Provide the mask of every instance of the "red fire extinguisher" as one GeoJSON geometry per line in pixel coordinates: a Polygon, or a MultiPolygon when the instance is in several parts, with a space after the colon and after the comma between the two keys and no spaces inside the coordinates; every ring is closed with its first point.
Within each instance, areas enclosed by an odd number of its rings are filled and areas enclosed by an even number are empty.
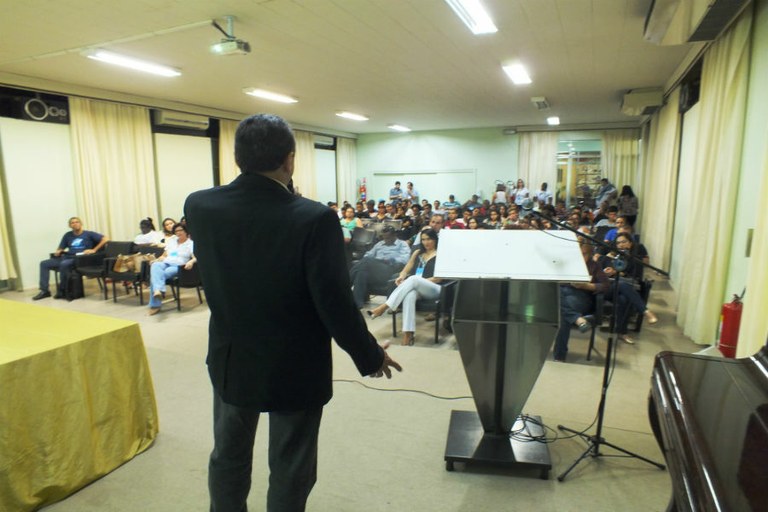
{"type": "Polygon", "coordinates": [[[740,322],[743,308],[743,304],[741,300],[744,295],[744,291],[741,296],[735,294],[732,301],[723,305],[721,311],[720,333],[718,347],[723,356],[727,358],[734,358],[735,356],[740,326],[740,322]]]}

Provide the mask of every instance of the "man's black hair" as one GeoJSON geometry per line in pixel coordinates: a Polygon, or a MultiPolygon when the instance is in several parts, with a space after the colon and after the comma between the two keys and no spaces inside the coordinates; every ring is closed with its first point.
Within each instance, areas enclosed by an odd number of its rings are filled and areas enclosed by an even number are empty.
{"type": "Polygon", "coordinates": [[[278,116],[269,114],[256,114],[243,120],[238,127],[235,136],[235,160],[243,173],[248,174],[273,171],[281,166],[289,154],[295,151],[295,140],[290,125],[284,120],[278,116]]]}

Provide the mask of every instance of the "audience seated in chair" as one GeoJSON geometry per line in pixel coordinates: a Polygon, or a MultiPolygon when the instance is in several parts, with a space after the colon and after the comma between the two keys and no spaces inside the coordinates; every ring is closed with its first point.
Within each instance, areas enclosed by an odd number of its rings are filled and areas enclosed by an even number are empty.
{"type": "Polygon", "coordinates": [[[354,208],[351,206],[347,206],[342,209],[342,217],[340,221],[341,226],[347,228],[350,234],[357,228],[362,228],[363,224],[360,218],[356,217],[354,208]]]}
{"type": "MultiPolygon", "coordinates": [[[[623,259],[627,265],[625,271],[617,272],[611,264],[614,260],[616,253],[612,253],[605,257],[600,259],[598,263],[604,267],[604,272],[613,279],[619,279],[618,288],[618,297],[613,297],[614,291],[613,285],[606,293],[606,299],[615,303],[616,329],[618,338],[630,344],[635,342],[628,334],[628,320],[633,310],[643,314],[650,324],[656,323],[658,320],[654,313],[649,310],[645,302],[639,293],[636,287],[642,280],[643,267],[641,263],[628,258],[623,259]]],[[[616,236],[615,245],[617,251],[622,251],[629,254],[633,254],[634,239],[630,234],[622,232],[616,236]]]]}
{"type": "Polygon", "coordinates": [[[161,298],[166,289],[166,280],[171,278],[178,274],[180,265],[189,270],[196,262],[194,255],[194,246],[185,226],[179,223],[173,227],[174,238],[168,240],[163,255],[153,262],[150,267],[150,288],[149,315],[155,315],[160,311],[162,303],[161,298]]]}
{"type": "Polygon", "coordinates": [[[108,237],[92,231],[83,230],[81,218],[73,217],[68,220],[71,231],[64,234],[56,250],[49,259],[40,262],[39,293],[33,297],[35,301],[52,296],[49,290],[50,270],[54,270],[60,272],[60,279],[59,288],[56,292],[55,298],[65,298],[69,275],[75,265],[75,259],[77,255],[89,255],[98,251],[109,241],[108,237]]]}
{"type": "Polygon", "coordinates": [[[442,279],[434,277],[435,260],[437,253],[438,235],[434,230],[428,229],[421,233],[421,248],[413,253],[408,262],[395,281],[396,287],[384,303],[367,313],[373,318],[379,317],[389,309],[395,310],[402,305],[403,311],[403,336],[402,345],[412,345],[414,341],[416,302],[419,298],[439,298],[442,279]]]}
{"type": "Polygon", "coordinates": [[[410,255],[410,248],[407,243],[402,240],[397,239],[395,227],[389,226],[384,226],[381,232],[382,240],[367,252],[363,258],[353,264],[350,270],[350,276],[353,288],[353,297],[358,308],[362,308],[367,300],[369,294],[372,289],[381,289],[386,286],[392,275],[400,271],[407,262],[410,255]]]}
{"type": "Polygon", "coordinates": [[[135,237],[134,244],[139,245],[148,245],[157,246],[161,244],[163,239],[165,238],[164,233],[156,231],[153,221],[150,217],[141,220],[139,225],[140,229],[140,234],[135,237]]]}
{"type": "Polygon", "coordinates": [[[177,224],[175,220],[171,218],[167,217],[167,218],[163,219],[162,223],[163,233],[163,240],[161,240],[161,243],[167,243],[169,239],[176,237],[173,233],[173,227],[177,224]]]}
{"type": "Polygon", "coordinates": [[[571,326],[576,325],[580,331],[585,332],[589,330],[591,326],[586,316],[594,310],[596,294],[608,293],[610,284],[608,276],[604,274],[600,262],[593,259],[592,246],[587,239],[579,236],[580,249],[591,278],[590,283],[576,282],[560,285],[560,324],[556,335],[553,355],[555,361],[565,362],[567,355],[571,326]]]}

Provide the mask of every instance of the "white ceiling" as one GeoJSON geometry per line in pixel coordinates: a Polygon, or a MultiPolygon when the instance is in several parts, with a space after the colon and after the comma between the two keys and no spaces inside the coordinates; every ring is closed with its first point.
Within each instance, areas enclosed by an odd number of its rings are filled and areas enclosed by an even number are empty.
{"type": "Polygon", "coordinates": [[[443,0],[56,0],[0,0],[0,84],[118,99],[135,99],[151,106],[169,106],[192,112],[204,112],[238,119],[252,113],[266,111],[278,114],[296,124],[354,133],[387,132],[386,125],[399,122],[416,130],[544,125],[547,115],[558,115],[564,124],[640,122],[640,117],[627,117],[620,112],[621,97],[628,89],[663,86],[687,54],[688,46],[659,46],[642,40],[643,25],[651,0],[482,0],[500,29],[495,35],[473,36],[443,0]],[[161,78],[112,67],[80,56],[80,49],[95,46],[179,68],[184,74],[176,78],[161,78]],[[251,43],[252,53],[246,56],[213,56],[207,48],[223,36],[206,22],[215,19],[224,27],[224,15],[235,15],[234,35],[251,43]],[[515,87],[501,70],[502,63],[517,58],[525,63],[534,83],[515,87]],[[298,104],[283,105],[243,95],[244,87],[264,88],[299,98],[298,104]],[[343,109],[369,115],[370,121],[362,123],[341,119],[333,114],[343,109]],[[552,105],[549,111],[536,111],[529,98],[544,95],[552,105]]]}

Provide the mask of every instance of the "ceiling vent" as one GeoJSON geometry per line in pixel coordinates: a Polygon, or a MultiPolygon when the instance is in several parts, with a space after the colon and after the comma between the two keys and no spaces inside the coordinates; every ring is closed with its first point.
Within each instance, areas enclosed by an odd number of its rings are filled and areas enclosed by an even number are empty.
{"type": "Polygon", "coordinates": [[[549,103],[545,97],[531,97],[531,103],[539,110],[546,110],[550,108],[550,104],[549,103]]]}
{"type": "Polygon", "coordinates": [[[626,115],[633,116],[651,115],[657,111],[663,104],[663,94],[661,89],[657,88],[652,88],[648,89],[638,89],[632,90],[624,95],[621,107],[621,112],[626,115]]]}
{"type": "Polygon", "coordinates": [[[209,118],[204,116],[173,111],[157,110],[154,113],[154,121],[155,125],[160,126],[174,127],[198,130],[207,130],[209,126],[209,118]]]}

